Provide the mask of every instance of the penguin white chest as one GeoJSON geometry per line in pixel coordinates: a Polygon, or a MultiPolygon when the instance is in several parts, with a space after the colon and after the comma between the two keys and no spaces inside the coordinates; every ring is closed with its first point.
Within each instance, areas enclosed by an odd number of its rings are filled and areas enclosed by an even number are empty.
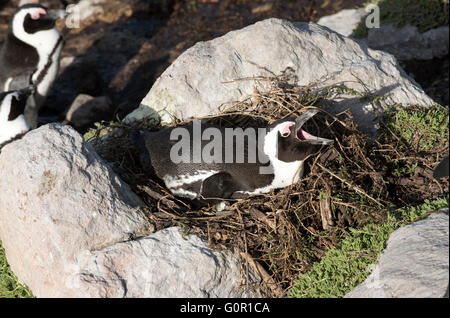
{"type": "Polygon", "coordinates": [[[0,144],[4,143],[14,138],[15,137],[25,133],[31,129],[30,125],[28,125],[27,121],[23,115],[21,115],[12,121],[8,121],[0,123],[0,144]]]}
{"type": "Polygon", "coordinates": [[[59,57],[64,43],[60,40],[60,33],[56,30],[41,31],[37,42],[42,46],[38,46],[39,63],[37,69],[32,78],[33,83],[37,83],[36,88],[38,93],[42,96],[46,96],[58,74],[59,70],[59,57]]]}
{"type": "Polygon", "coordinates": [[[284,162],[277,160],[275,160],[270,163],[272,163],[274,178],[270,184],[264,187],[258,188],[253,191],[244,193],[251,194],[258,194],[267,193],[274,189],[278,189],[286,187],[298,182],[303,175],[303,165],[304,161],[284,162]]]}
{"type": "Polygon", "coordinates": [[[11,111],[12,103],[12,98],[17,94],[10,94],[6,96],[0,105],[0,145],[8,141],[21,134],[25,133],[30,130],[30,126],[27,122],[23,114],[18,116],[13,120],[9,120],[9,115],[11,111]]]}
{"type": "Polygon", "coordinates": [[[274,189],[286,187],[292,184],[297,182],[302,177],[303,173],[303,161],[297,161],[286,163],[281,161],[273,163],[274,169],[274,179],[270,186],[274,189]]]}

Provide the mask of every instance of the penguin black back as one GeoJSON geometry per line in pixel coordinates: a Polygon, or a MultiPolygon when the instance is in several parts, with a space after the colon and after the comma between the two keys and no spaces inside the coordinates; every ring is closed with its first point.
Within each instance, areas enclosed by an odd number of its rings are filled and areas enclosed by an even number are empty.
{"type": "Polygon", "coordinates": [[[211,200],[232,198],[236,199],[243,198],[249,195],[266,193],[273,189],[285,187],[298,181],[302,174],[304,160],[310,155],[318,151],[321,146],[331,144],[332,140],[317,137],[309,134],[301,128],[306,121],[318,112],[311,111],[296,119],[292,118],[284,119],[269,127],[243,130],[239,128],[232,129],[203,124],[197,121],[181,127],[174,127],[166,128],[156,132],[143,131],[132,135],[132,141],[139,150],[142,165],[146,167],[151,166],[151,170],[162,180],[173,194],[192,199],[211,200]]]}

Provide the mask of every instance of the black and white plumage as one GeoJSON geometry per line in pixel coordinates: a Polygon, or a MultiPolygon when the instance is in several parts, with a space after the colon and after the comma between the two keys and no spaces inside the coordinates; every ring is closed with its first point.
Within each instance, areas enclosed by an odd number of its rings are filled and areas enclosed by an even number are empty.
{"type": "MultiPolygon", "coordinates": [[[[144,169],[163,180],[167,188],[175,195],[186,198],[212,202],[222,199],[242,199],[250,195],[267,193],[274,189],[283,188],[295,183],[302,177],[304,160],[310,155],[316,153],[322,146],[330,144],[334,141],[311,135],[302,129],[303,124],[316,114],[319,110],[312,110],[297,118],[288,118],[275,123],[266,129],[259,130],[255,128],[256,134],[247,137],[243,153],[244,160],[239,163],[225,160],[226,153],[232,151],[234,154],[233,158],[237,158],[238,152],[233,144],[231,150],[224,144],[220,156],[221,160],[206,160],[202,157],[200,162],[194,162],[193,157],[207,147],[210,140],[201,140],[201,146],[194,150],[195,131],[192,123],[183,127],[191,138],[189,158],[178,163],[171,160],[171,152],[178,140],[171,140],[171,134],[176,127],[167,128],[157,132],[137,131],[131,135],[131,139],[140,151],[140,160],[144,169]],[[259,159],[263,157],[268,160],[250,160],[251,150],[256,145],[259,159]],[[268,168],[270,162],[272,169],[268,172],[261,173],[263,169],[268,168]]],[[[224,128],[201,124],[201,134],[211,128],[219,133],[215,135],[227,136],[224,128]]]]}
{"type": "Polygon", "coordinates": [[[63,40],[61,34],[55,27],[56,20],[65,16],[65,10],[50,10],[38,4],[28,4],[17,9],[9,25],[8,34],[6,39],[0,51],[0,91],[7,91],[16,90],[33,85],[36,89],[34,94],[28,99],[25,112],[25,116],[33,129],[37,126],[38,110],[43,103],[59,71],[59,63],[60,55],[63,45],[63,40]]]}
{"type": "Polygon", "coordinates": [[[444,178],[449,176],[449,156],[447,155],[439,164],[435,169],[433,173],[433,177],[436,179],[444,178]]]}
{"type": "Polygon", "coordinates": [[[34,93],[34,87],[29,87],[18,91],[12,91],[0,93],[0,149],[5,144],[29,131],[31,127],[25,118],[24,114],[27,98],[34,93]]]}

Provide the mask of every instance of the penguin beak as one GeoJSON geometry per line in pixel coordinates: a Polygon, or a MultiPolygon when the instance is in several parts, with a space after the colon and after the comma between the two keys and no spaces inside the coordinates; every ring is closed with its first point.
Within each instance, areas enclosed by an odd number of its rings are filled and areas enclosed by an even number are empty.
{"type": "Polygon", "coordinates": [[[19,93],[20,97],[27,97],[35,93],[36,89],[37,88],[33,85],[31,85],[26,88],[19,90],[19,93]]]}
{"type": "Polygon", "coordinates": [[[296,119],[295,121],[296,125],[295,128],[296,134],[296,138],[302,142],[304,142],[316,145],[329,145],[333,143],[334,141],[329,139],[318,137],[310,134],[302,129],[302,126],[310,119],[320,111],[318,109],[314,109],[308,111],[304,114],[296,119]]]}
{"type": "Polygon", "coordinates": [[[59,9],[49,9],[51,10],[47,10],[47,14],[42,18],[55,21],[59,19],[64,19],[68,14],[65,10],[59,9]]]}
{"type": "Polygon", "coordinates": [[[31,85],[27,87],[17,91],[13,94],[13,97],[18,101],[22,100],[24,98],[26,99],[31,95],[35,93],[35,86],[33,85],[31,85]]]}

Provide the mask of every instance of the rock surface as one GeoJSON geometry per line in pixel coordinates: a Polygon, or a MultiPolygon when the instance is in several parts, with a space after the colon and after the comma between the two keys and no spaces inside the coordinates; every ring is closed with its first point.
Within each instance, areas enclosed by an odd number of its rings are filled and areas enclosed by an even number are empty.
{"type": "Polygon", "coordinates": [[[345,296],[349,298],[363,298],[367,297],[374,298],[406,298],[443,297],[448,289],[449,279],[449,217],[447,208],[424,219],[403,227],[393,232],[387,243],[387,247],[381,256],[377,265],[370,276],[360,285],[345,296]]]}
{"type": "Polygon", "coordinates": [[[111,119],[114,112],[113,106],[111,100],[105,96],[95,97],[85,94],[80,94],[74,101],[66,114],[65,123],[69,123],[77,129],[83,129],[89,126],[98,121],[104,120],[111,119]]]}
{"type": "Polygon", "coordinates": [[[444,26],[427,31],[423,33],[419,33],[416,27],[408,25],[401,28],[396,28],[390,24],[383,25],[379,28],[369,29],[367,41],[370,48],[382,50],[390,53],[400,60],[408,60],[412,59],[425,60],[442,57],[448,54],[449,50],[449,26],[444,26]]]}
{"type": "Polygon", "coordinates": [[[365,9],[345,9],[335,14],[323,17],[318,20],[317,24],[328,27],[330,29],[342,35],[346,36],[350,36],[359,24],[362,18],[365,14],[365,9]]]}
{"type": "Polygon", "coordinates": [[[240,288],[241,280],[241,274],[238,255],[231,252],[215,252],[210,250],[205,242],[194,236],[184,236],[180,234],[181,228],[171,227],[137,240],[117,244],[98,252],[94,252],[81,272],[81,286],[92,284],[96,286],[103,283],[105,290],[94,290],[101,297],[185,297],[189,298],[218,297],[251,297],[260,296],[260,293],[240,288]]]}
{"type": "Polygon", "coordinates": [[[78,253],[83,250],[98,250],[115,243],[128,240],[134,236],[141,236],[148,232],[147,220],[139,208],[144,203],[103,162],[91,147],[83,142],[82,137],[68,126],[52,124],[30,132],[21,140],[3,147],[0,157],[0,203],[0,236],[6,251],[10,265],[20,280],[28,286],[36,296],[52,296],[56,293],[64,293],[64,282],[71,267],[77,263],[78,253]]]}
{"type": "MultiPolygon", "coordinates": [[[[254,93],[255,81],[247,79],[253,77],[278,75],[289,67],[293,69],[300,85],[308,85],[320,81],[320,85],[344,84],[348,87],[363,92],[368,91],[372,94],[385,96],[380,106],[388,104],[414,105],[428,107],[434,103],[413,80],[409,78],[390,54],[369,49],[364,45],[331,31],[327,28],[313,23],[294,23],[277,19],[268,19],[207,42],[201,42],[184,52],[157,80],[146,97],[142,101],[139,108],[126,117],[125,121],[129,122],[160,116],[163,123],[171,122],[175,118],[183,119],[218,114],[221,104],[244,99],[254,93]]],[[[329,110],[336,113],[348,108],[353,113],[361,128],[367,132],[374,134],[376,130],[374,110],[370,103],[354,96],[344,96],[338,100],[335,96],[329,103],[329,110]]],[[[266,87],[261,80],[259,87],[262,91],[266,87]]]]}
{"type": "Polygon", "coordinates": [[[0,236],[11,268],[21,281],[38,297],[223,297],[258,296],[258,293],[239,289],[241,276],[239,257],[231,252],[214,252],[207,248],[207,244],[194,236],[184,237],[174,228],[151,234],[153,230],[140,208],[144,204],[119,177],[106,165],[89,144],[85,143],[80,135],[67,125],[51,124],[30,132],[22,139],[4,147],[0,156],[0,236]]]}
{"type": "MultiPolygon", "coordinates": [[[[391,24],[382,25],[378,28],[372,28],[368,30],[368,37],[359,41],[366,42],[371,49],[380,50],[393,54],[398,60],[409,60],[413,59],[422,60],[429,60],[435,58],[440,58],[448,54],[449,50],[449,26],[443,26],[421,33],[413,26],[409,25],[399,28],[395,27],[391,24]]],[[[332,15],[322,17],[318,22],[319,25],[325,26],[336,32],[346,36],[351,36],[353,32],[366,14],[365,9],[346,9],[332,15]]]]}

